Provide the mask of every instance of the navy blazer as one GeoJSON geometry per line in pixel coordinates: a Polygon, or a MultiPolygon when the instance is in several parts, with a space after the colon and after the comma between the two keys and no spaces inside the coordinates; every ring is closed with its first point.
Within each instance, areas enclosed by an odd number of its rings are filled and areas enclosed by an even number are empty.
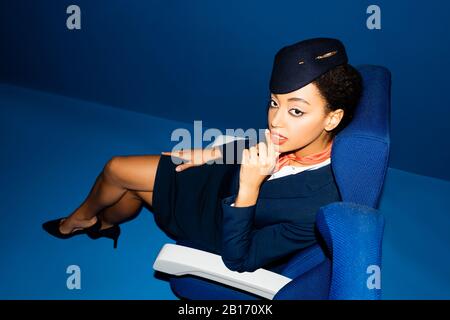
{"type": "MultiPolygon", "coordinates": [[[[221,254],[224,264],[231,270],[241,272],[247,271],[252,272],[259,268],[264,267],[293,253],[317,243],[318,239],[315,230],[315,217],[320,207],[341,200],[332,170],[331,163],[318,169],[306,171],[266,181],[261,186],[256,205],[244,207],[235,207],[230,205],[236,200],[238,188],[238,182],[232,195],[221,199],[221,205],[223,214],[221,254]]],[[[234,181],[238,181],[238,171],[234,181]]]]}

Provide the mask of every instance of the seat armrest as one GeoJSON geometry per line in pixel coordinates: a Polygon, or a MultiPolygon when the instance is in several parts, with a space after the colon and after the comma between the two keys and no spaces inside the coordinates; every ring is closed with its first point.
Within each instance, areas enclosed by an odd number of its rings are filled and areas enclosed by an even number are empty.
{"type": "Polygon", "coordinates": [[[335,202],[320,208],[316,219],[318,229],[326,243],[329,251],[332,255],[332,279],[329,299],[337,299],[377,300],[381,298],[381,254],[384,225],[384,218],[379,210],[360,204],[349,202],[335,202]]]}
{"type": "Polygon", "coordinates": [[[238,272],[229,270],[224,264],[220,255],[184,246],[173,244],[165,244],[160,251],[152,267],[157,271],[177,276],[188,275],[192,275],[208,279],[243,290],[268,299],[272,299],[279,290],[292,280],[284,276],[261,268],[251,272],[238,272]]]}

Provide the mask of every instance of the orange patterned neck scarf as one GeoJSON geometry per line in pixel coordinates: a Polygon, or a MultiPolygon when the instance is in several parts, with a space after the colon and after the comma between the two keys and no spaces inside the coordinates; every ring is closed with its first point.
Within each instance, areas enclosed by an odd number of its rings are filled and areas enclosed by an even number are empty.
{"type": "Polygon", "coordinates": [[[325,160],[331,156],[331,152],[333,141],[332,139],[323,151],[313,154],[306,156],[296,156],[293,152],[280,157],[279,158],[272,174],[278,171],[283,167],[290,164],[291,160],[305,166],[312,165],[319,163],[325,160]]]}

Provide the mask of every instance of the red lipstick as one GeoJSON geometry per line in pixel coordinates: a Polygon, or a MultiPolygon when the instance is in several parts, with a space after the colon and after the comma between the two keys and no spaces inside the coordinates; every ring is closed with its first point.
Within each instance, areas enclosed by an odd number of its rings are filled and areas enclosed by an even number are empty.
{"type": "Polygon", "coordinates": [[[280,145],[284,143],[289,139],[285,137],[280,134],[279,134],[275,132],[271,132],[270,135],[273,142],[274,143],[278,145],[280,145]]]}

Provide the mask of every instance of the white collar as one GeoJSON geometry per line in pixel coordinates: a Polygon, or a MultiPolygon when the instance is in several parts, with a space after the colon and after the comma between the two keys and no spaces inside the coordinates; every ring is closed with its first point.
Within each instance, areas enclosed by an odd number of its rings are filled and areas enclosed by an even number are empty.
{"type": "Polygon", "coordinates": [[[313,165],[307,166],[297,166],[287,165],[283,167],[278,171],[270,176],[269,180],[273,179],[292,174],[296,174],[304,171],[308,171],[318,169],[331,163],[331,158],[328,158],[323,161],[319,163],[313,165]]]}

